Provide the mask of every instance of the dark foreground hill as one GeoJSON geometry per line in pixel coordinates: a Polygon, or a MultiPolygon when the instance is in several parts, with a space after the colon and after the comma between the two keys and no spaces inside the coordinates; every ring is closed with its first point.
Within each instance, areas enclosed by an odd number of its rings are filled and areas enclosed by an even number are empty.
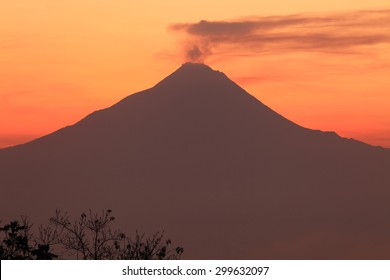
{"type": "Polygon", "coordinates": [[[76,213],[86,209],[113,209],[123,229],[153,232],[162,229],[178,244],[185,247],[185,258],[208,259],[371,259],[390,258],[390,150],[339,137],[335,133],[312,130],[298,126],[276,113],[240,88],[222,73],[200,64],[185,64],[175,72],[150,89],[131,95],[109,108],[92,113],[78,123],[26,144],[0,150],[0,218],[4,221],[26,213],[33,221],[46,219],[58,208],[76,213]]]}

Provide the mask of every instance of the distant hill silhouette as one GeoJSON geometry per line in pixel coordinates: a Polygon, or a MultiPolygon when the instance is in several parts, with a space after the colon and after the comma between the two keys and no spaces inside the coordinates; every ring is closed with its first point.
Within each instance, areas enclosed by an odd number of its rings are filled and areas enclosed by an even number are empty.
{"type": "Polygon", "coordinates": [[[185,248],[184,258],[203,259],[390,259],[390,149],[371,146],[355,140],[342,138],[335,133],[306,129],[284,118],[250,95],[220,72],[202,64],[187,63],[150,89],[131,95],[109,108],[94,112],[75,124],[23,145],[0,150],[1,219],[16,217],[21,214],[28,214],[34,222],[39,217],[45,218],[57,208],[78,212],[85,209],[114,209],[125,231],[136,230],[153,232],[163,229],[174,240],[185,248]]]}

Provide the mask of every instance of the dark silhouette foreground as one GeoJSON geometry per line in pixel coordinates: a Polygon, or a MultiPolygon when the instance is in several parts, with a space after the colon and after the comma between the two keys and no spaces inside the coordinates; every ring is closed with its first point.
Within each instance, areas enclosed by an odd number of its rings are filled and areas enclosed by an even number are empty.
{"type": "Polygon", "coordinates": [[[89,210],[89,214],[82,213],[79,218],[71,222],[67,213],[62,213],[58,210],[55,216],[51,218],[49,225],[45,227],[40,226],[38,235],[34,236],[32,233],[32,227],[26,218],[22,218],[21,221],[13,221],[0,228],[0,230],[3,234],[3,239],[0,245],[0,259],[27,260],[37,259],[38,260],[50,260],[59,258],[93,260],[113,260],[117,259],[130,260],[146,260],[155,259],[159,260],[168,259],[179,259],[184,249],[180,247],[172,248],[170,239],[164,239],[164,233],[157,232],[153,236],[144,238],[144,235],[139,235],[137,231],[134,240],[118,229],[111,228],[115,219],[110,209],[101,213],[93,213],[89,210]],[[56,252],[62,252],[64,255],[60,255],[56,252]]]}

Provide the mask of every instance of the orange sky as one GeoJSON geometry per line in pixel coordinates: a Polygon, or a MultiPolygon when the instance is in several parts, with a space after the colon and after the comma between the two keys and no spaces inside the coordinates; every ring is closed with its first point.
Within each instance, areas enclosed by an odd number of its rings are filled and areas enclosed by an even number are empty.
{"type": "Polygon", "coordinates": [[[222,71],[261,101],[291,120],[309,128],[335,131],[342,136],[355,138],[372,144],[390,147],[390,41],[385,30],[390,30],[390,20],[386,21],[388,0],[366,0],[348,1],[330,0],[321,2],[304,0],[243,1],[212,1],[200,0],[190,3],[183,1],[74,0],[62,1],[42,0],[38,1],[24,0],[14,1],[0,1],[0,148],[22,143],[74,123],[91,112],[111,105],[131,93],[148,88],[176,69],[185,59],[185,49],[196,45],[209,52],[204,61],[215,69],[222,71]],[[235,26],[248,28],[248,21],[252,29],[244,29],[235,34],[235,26]],[[286,20],[298,18],[300,23],[285,24],[286,20]],[[272,29],[264,30],[264,22],[272,25],[272,29]],[[206,26],[196,24],[206,19],[206,26]],[[226,37],[217,36],[226,31],[226,37]],[[359,11],[377,11],[372,13],[359,11]]]}

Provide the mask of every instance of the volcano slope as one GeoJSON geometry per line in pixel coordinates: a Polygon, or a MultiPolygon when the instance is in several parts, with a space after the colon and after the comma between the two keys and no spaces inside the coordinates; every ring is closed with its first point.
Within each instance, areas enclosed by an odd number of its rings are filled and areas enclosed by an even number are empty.
{"type": "Polygon", "coordinates": [[[5,221],[23,214],[29,216],[32,221],[41,222],[53,215],[56,207],[74,214],[90,209],[113,209],[121,228],[128,231],[154,232],[165,228],[166,235],[185,248],[184,258],[192,259],[390,259],[390,149],[371,146],[355,140],[342,138],[332,132],[322,132],[301,127],[278,114],[247,93],[223,74],[205,65],[187,63],[152,88],[129,96],[109,108],[94,112],[77,123],[26,144],[0,150],[1,219],[5,221]]]}

